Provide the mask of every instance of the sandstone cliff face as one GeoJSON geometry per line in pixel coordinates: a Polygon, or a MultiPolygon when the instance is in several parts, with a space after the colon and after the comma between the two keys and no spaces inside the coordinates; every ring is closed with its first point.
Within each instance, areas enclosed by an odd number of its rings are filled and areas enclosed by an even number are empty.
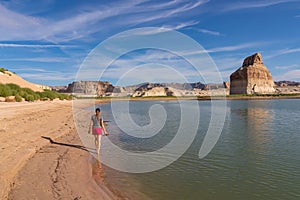
{"type": "Polygon", "coordinates": [[[138,90],[134,92],[132,96],[135,97],[141,96],[145,97],[156,96],[173,96],[173,92],[168,89],[168,88],[158,86],[156,87],[151,88],[148,90],[142,91],[138,90]]]}
{"type": "Polygon", "coordinates": [[[74,82],[68,85],[67,91],[68,93],[72,93],[88,95],[103,96],[107,94],[105,93],[110,93],[113,91],[114,87],[109,82],[95,81],[76,81],[78,82],[74,82]]]}
{"type": "Polygon", "coordinates": [[[195,83],[148,83],[140,84],[134,91],[132,95],[133,97],[158,96],[195,96],[196,94],[195,89],[200,89],[198,90],[204,89],[205,85],[199,82],[195,83]]]}
{"type": "Polygon", "coordinates": [[[142,83],[137,85],[125,86],[113,86],[109,82],[93,81],[77,81],[69,84],[67,88],[59,87],[53,87],[53,89],[63,92],[72,93],[78,96],[104,96],[123,97],[130,96],[134,97],[159,96],[209,96],[210,94],[214,95],[215,93],[211,92],[210,90],[218,91],[225,88],[222,84],[215,84],[205,85],[200,82],[192,83],[142,83]]]}
{"type": "Polygon", "coordinates": [[[230,94],[270,94],[275,93],[274,84],[271,74],[267,68],[263,63],[261,53],[257,53],[253,55],[246,58],[243,63],[243,66],[238,69],[233,73],[231,74],[230,79],[230,94]]]}

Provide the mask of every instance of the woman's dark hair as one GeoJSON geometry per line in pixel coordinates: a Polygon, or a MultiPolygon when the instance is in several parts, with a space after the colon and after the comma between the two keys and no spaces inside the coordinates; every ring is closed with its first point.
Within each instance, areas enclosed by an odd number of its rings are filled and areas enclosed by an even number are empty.
{"type": "Polygon", "coordinates": [[[100,113],[100,108],[96,108],[95,112],[99,111],[100,113]]]}

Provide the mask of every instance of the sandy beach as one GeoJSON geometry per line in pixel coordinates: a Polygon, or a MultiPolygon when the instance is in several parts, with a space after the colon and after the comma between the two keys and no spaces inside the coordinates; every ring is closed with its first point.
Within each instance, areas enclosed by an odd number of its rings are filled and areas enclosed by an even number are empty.
{"type": "MultiPolygon", "coordinates": [[[[76,132],[73,120],[72,105],[72,101],[53,101],[51,102],[40,102],[0,103],[0,132],[1,136],[0,145],[1,150],[0,157],[0,198],[3,199],[116,199],[117,197],[111,192],[107,188],[104,183],[99,185],[98,181],[102,178],[102,174],[92,175],[91,157],[87,151],[92,150],[84,148],[76,132]],[[96,185],[95,178],[98,180],[96,185]]],[[[92,137],[91,135],[86,137],[92,137]]]]}

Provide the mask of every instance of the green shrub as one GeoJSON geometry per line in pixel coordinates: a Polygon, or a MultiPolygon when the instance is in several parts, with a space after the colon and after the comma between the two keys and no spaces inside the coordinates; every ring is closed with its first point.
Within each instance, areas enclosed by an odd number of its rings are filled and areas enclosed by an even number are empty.
{"type": "Polygon", "coordinates": [[[12,90],[20,91],[21,90],[20,86],[12,83],[8,83],[10,84],[5,84],[12,90]]]}
{"type": "Polygon", "coordinates": [[[48,90],[46,90],[42,93],[44,93],[44,97],[46,97],[50,99],[51,100],[52,100],[56,98],[58,98],[58,94],[56,92],[48,90]]]}
{"type": "Polygon", "coordinates": [[[10,89],[7,85],[1,84],[0,85],[0,96],[5,97],[13,95],[12,94],[11,90],[10,89]]]}
{"type": "Polygon", "coordinates": [[[25,98],[26,101],[34,101],[35,100],[33,95],[27,94],[25,98]]]}
{"type": "Polygon", "coordinates": [[[33,94],[35,95],[33,95],[35,100],[36,100],[40,99],[40,95],[36,93],[33,94]]]}
{"type": "Polygon", "coordinates": [[[22,97],[18,94],[16,94],[15,97],[16,102],[22,102],[22,97]]]}
{"type": "Polygon", "coordinates": [[[7,70],[4,68],[0,68],[0,72],[5,73],[7,70]]]}
{"type": "Polygon", "coordinates": [[[29,88],[22,88],[22,92],[23,91],[28,94],[33,95],[36,93],[31,89],[29,88]]]}
{"type": "Polygon", "coordinates": [[[22,97],[24,98],[25,92],[22,90],[19,91],[21,92],[17,93],[22,97]]]}
{"type": "Polygon", "coordinates": [[[43,100],[48,100],[48,99],[52,100],[56,98],[59,98],[60,100],[67,99],[69,100],[72,99],[72,96],[64,94],[59,93],[55,91],[47,90],[42,91],[44,92],[35,92],[29,88],[22,88],[19,86],[15,84],[0,84],[0,96],[4,97],[11,96],[16,96],[21,99],[23,98],[27,101],[32,101],[40,99],[43,100]]]}
{"type": "Polygon", "coordinates": [[[19,93],[18,92],[17,90],[16,90],[11,90],[11,95],[14,96],[19,93]]]}
{"type": "Polygon", "coordinates": [[[67,99],[68,101],[70,98],[70,96],[65,94],[59,94],[58,98],[61,100],[67,99]]]}

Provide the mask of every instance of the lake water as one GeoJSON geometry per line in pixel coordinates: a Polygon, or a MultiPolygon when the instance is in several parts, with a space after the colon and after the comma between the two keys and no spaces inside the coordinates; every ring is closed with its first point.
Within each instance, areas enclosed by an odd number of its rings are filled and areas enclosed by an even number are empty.
{"type": "MultiPolygon", "coordinates": [[[[152,172],[136,174],[121,172],[103,165],[105,181],[113,191],[129,199],[152,199],[156,200],[175,199],[201,199],[205,200],[260,199],[266,200],[271,199],[285,200],[300,199],[300,100],[285,99],[287,100],[234,100],[226,102],[226,116],[223,131],[217,143],[210,153],[201,160],[198,155],[200,147],[206,134],[211,116],[211,101],[199,101],[200,115],[200,122],[196,137],[186,152],[177,160],[165,168],[152,172]]],[[[180,109],[178,101],[130,101],[129,108],[130,115],[136,124],[144,126],[150,123],[149,108],[156,103],[163,106],[168,116],[165,125],[158,134],[149,138],[139,138],[128,135],[118,128],[111,112],[111,104],[101,105],[105,119],[112,121],[108,123],[108,129],[110,133],[109,139],[121,148],[128,151],[141,152],[154,151],[163,147],[170,142],[175,135],[180,123],[180,109]]],[[[181,104],[189,105],[192,101],[182,101],[181,104]]]]}

